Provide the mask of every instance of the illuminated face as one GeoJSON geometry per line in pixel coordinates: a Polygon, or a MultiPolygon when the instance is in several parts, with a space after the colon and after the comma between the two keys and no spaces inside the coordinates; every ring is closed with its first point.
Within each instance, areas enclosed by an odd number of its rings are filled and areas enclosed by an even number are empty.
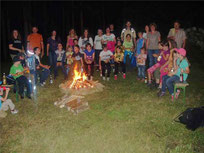
{"type": "Polygon", "coordinates": [[[174,23],[174,28],[177,29],[181,28],[180,27],[180,24],[177,22],[174,23]]]}
{"type": "Polygon", "coordinates": [[[77,54],[79,52],[79,48],[78,47],[74,47],[74,50],[77,54]]]}
{"type": "Polygon", "coordinates": [[[56,36],[57,32],[56,34],[56,31],[53,31],[52,34],[52,36],[56,36]]]}
{"type": "Polygon", "coordinates": [[[129,35],[128,34],[126,38],[129,42],[131,40],[131,36],[129,35]]]}
{"type": "Polygon", "coordinates": [[[38,32],[38,28],[37,27],[33,27],[32,30],[33,33],[37,33],[38,32]]]}
{"type": "Polygon", "coordinates": [[[72,52],[72,47],[69,47],[68,50],[70,52],[72,52]]]}
{"type": "Polygon", "coordinates": [[[106,28],[106,33],[110,33],[110,28],[106,28]]]}
{"type": "Polygon", "coordinates": [[[76,41],[75,39],[74,44],[77,45],[78,43],[77,39],[76,41]]]}
{"type": "Polygon", "coordinates": [[[143,49],[141,49],[141,53],[144,54],[145,54],[145,50],[143,49]]]}
{"type": "Polygon", "coordinates": [[[169,48],[169,47],[164,45],[163,48],[163,50],[167,51],[169,48]]]}
{"type": "Polygon", "coordinates": [[[112,30],[114,29],[114,25],[112,23],[110,26],[111,31],[112,30]]]}
{"type": "Polygon", "coordinates": [[[149,26],[147,24],[145,27],[145,31],[148,32],[149,32],[149,26]]]}
{"type": "Polygon", "coordinates": [[[155,29],[156,29],[154,25],[151,25],[150,29],[152,30],[150,31],[155,31],[155,29]]]}
{"type": "Polygon", "coordinates": [[[131,22],[128,21],[126,24],[127,27],[130,27],[131,26],[131,22]]]}
{"type": "Polygon", "coordinates": [[[161,51],[163,48],[163,47],[160,42],[158,45],[158,47],[161,51]]]}
{"type": "Polygon", "coordinates": [[[61,50],[62,50],[62,44],[58,44],[58,49],[61,50]]]}
{"type": "Polygon", "coordinates": [[[122,45],[120,40],[119,42],[118,40],[117,45],[120,46],[122,45]]]}
{"type": "Polygon", "coordinates": [[[102,30],[98,30],[98,34],[100,37],[103,33],[102,30]]]}
{"type": "Polygon", "coordinates": [[[91,51],[89,50],[91,50],[91,46],[89,45],[87,45],[87,50],[91,51]]]}
{"type": "Polygon", "coordinates": [[[84,33],[85,37],[89,36],[88,35],[88,30],[85,30],[84,33]]]}
{"type": "Polygon", "coordinates": [[[16,30],[14,30],[13,33],[14,38],[17,38],[18,36],[18,31],[16,30]]]}
{"type": "Polygon", "coordinates": [[[143,36],[141,32],[139,33],[138,34],[139,39],[140,38],[144,37],[143,36]]]}
{"type": "Polygon", "coordinates": [[[75,34],[75,30],[73,29],[71,29],[70,34],[73,35],[75,34]]]}
{"type": "Polygon", "coordinates": [[[118,48],[116,49],[117,53],[121,53],[119,52],[121,51],[120,48],[118,48]]]}

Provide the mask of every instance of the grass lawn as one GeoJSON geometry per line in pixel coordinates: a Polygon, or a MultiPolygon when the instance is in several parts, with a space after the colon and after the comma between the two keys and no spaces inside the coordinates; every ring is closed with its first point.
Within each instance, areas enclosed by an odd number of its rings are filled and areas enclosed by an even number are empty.
{"type": "Polygon", "coordinates": [[[19,111],[18,115],[11,115],[9,111],[6,118],[0,120],[0,153],[178,153],[196,153],[204,153],[204,129],[200,128],[193,132],[186,129],[184,125],[174,122],[173,118],[189,107],[195,107],[204,105],[204,68],[192,63],[191,72],[188,81],[190,85],[187,89],[187,94],[186,103],[183,103],[182,98],[172,104],[169,94],[160,99],[156,95],[157,90],[151,90],[143,83],[136,80],[136,71],[127,74],[127,77],[124,81],[120,75],[118,81],[114,81],[112,76],[110,82],[103,82],[96,71],[94,79],[99,79],[105,86],[105,91],[86,96],[90,106],[90,110],[84,112],[77,115],[73,115],[64,108],[60,109],[53,104],[62,94],[57,86],[63,81],[62,73],[52,85],[47,84],[45,87],[39,87],[37,101],[35,102],[26,98],[17,103],[15,100],[15,96],[11,91],[10,96],[19,111]]]}

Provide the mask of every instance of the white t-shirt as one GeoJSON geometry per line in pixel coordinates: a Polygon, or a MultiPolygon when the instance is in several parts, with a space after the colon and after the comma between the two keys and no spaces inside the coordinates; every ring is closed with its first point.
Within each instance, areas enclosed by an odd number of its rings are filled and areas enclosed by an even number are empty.
{"type": "Polygon", "coordinates": [[[63,50],[61,51],[57,50],[55,51],[57,58],[57,62],[61,62],[64,54],[66,52],[63,50]]]}
{"type": "MultiPolygon", "coordinates": [[[[108,37],[105,33],[102,37],[103,41],[114,41],[115,35],[114,34],[110,34],[108,37]]],[[[107,42],[104,42],[104,44],[107,44],[107,42]]]]}
{"type": "Polygon", "coordinates": [[[102,50],[102,46],[101,41],[103,37],[103,36],[98,37],[100,36],[98,35],[96,35],[94,41],[95,49],[98,50],[102,50]]]}
{"type": "Polygon", "coordinates": [[[110,57],[114,55],[113,54],[110,50],[104,51],[104,49],[101,53],[100,51],[100,55],[99,55],[101,59],[101,61],[107,61],[105,60],[112,58],[110,57]]]}
{"type": "Polygon", "coordinates": [[[93,48],[93,40],[90,36],[88,40],[88,38],[84,38],[84,39],[81,37],[80,36],[78,44],[80,48],[80,52],[82,53],[85,51],[81,49],[81,47],[85,47],[83,48],[85,49],[87,43],[90,43],[93,48]]]}

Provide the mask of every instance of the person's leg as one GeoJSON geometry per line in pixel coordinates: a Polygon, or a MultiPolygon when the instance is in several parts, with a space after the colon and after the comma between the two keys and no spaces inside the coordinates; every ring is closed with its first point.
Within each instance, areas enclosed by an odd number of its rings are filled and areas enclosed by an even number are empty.
{"type": "Polygon", "coordinates": [[[107,77],[109,78],[110,77],[111,67],[110,62],[106,64],[107,70],[107,77]]]}
{"type": "Polygon", "coordinates": [[[115,70],[114,75],[118,75],[118,69],[119,65],[116,61],[115,64],[115,70]]]}
{"type": "Polygon", "coordinates": [[[141,65],[138,65],[138,79],[142,78],[141,77],[141,69],[142,69],[141,65]]]}
{"type": "Polygon", "coordinates": [[[166,82],[169,77],[170,79],[170,76],[166,75],[164,77],[163,75],[162,82],[162,90],[160,90],[164,93],[165,93],[167,85],[166,82]]]}
{"type": "Polygon", "coordinates": [[[105,68],[106,70],[105,62],[103,61],[101,61],[102,72],[102,76],[105,77],[105,68]]]}
{"type": "Polygon", "coordinates": [[[148,48],[147,54],[148,52],[149,65],[149,67],[152,67],[154,65],[153,60],[153,54],[152,56],[153,51],[149,49],[148,48]]]}
{"type": "Polygon", "coordinates": [[[10,108],[11,111],[15,110],[15,106],[11,100],[12,99],[8,99],[2,103],[2,110],[5,111],[6,111],[10,108]]]}
{"type": "MultiPolygon", "coordinates": [[[[153,57],[154,64],[158,63],[157,62],[157,58],[155,57],[153,57]]],[[[159,52],[159,50],[154,50],[154,54],[158,54],[159,52]]]]}
{"type": "Polygon", "coordinates": [[[24,76],[22,76],[22,81],[23,81],[25,86],[27,90],[27,96],[30,97],[31,91],[30,85],[28,79],[24,76]]]}
{"type": "Polygon", "coordinates": [[[18,84],[19,88],[19,93],[22,97],[23,96],[24,90],[24,83],[22,78],[23,76],[19,77],[16,79],[16,80],[18,84]]]}
{"type": "Polygon", "coordinates": [[[44,69],[46,68],[42,69],[42,78],[40,82],[41,83],[45,82],[50,74],[50,70],[48,69],[44,69]]]}
{"type": "Polygon", "coordinates": [[[142,65],[141,68],[141,75],[142,79],[145,79],[145,67],[146,69],[145,65],[142,65]]]}
{"type": "Polygon", "coordinates": [[[90,74],[93,78],[94,70],[94,62],[92,62],[91,67],[91,74],[90,74]]]}
{"type": "Polygon", "coordinates": [[[126,73],[126,64],[122,62],[121,62],[123,75],[124,74],[126,73]]]}
{"type": "Polygon", "coordinates": [[[178,81],[179,81],[179,77],[176,75],[175,75],[171,77],[166,80],[166,84],[170,94],[173,95],[174,93],[174,83],[178,81]]]}

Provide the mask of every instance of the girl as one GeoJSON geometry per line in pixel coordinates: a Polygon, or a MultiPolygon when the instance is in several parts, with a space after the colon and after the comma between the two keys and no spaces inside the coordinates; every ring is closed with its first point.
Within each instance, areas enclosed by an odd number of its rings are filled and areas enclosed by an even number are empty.
{"type": "Polygon", "coordinates": [[[113,52],[111,53],[114,53],[116,40],[115,37],[115,35],[111,33],[110,34],[110,29],[108,26],[106,29],[106,34],[103,35],[102,40],[102,44],[106,44],[107,45],[107,49],[111,51],[113,52]]]}
{"type": "MultiPolygon", "coordinates": [[[[162,81],[162,89],[158,96],[161,97],[165,95],[166,88],[168,88],[169,92],[171,95],[172,102],[174,99],[174,84],[175,82],[179,82],[181,73],[183,76],[183,81],[186,81],[187,78],[189,73],[190,73],[189,65],[188,61],[186,57],[186,50],[182,48],[178,49],[176,48],[174,49],[177,53],[178,51],[178,59],[176,60],[175,67],[174,66],[175,70],[169,75],[167,75],[163,76],[162,81]]],[[[178,96],[177,94],[176,98],[178,96]]]]}
{"type": "Polygon", "coordinates": [[[105,71],[107,68],[107,81],[109,81],[110,77],[111,66],[110,65],[110,61],[113,57],[113,53],[109,50],[107,50],[107,45],[104,44],[103,47],[103,51],[100,53],[99,58],[100,56],[99,61],[99,67],[101,71],[102,69],[102,74],[104,82],[106,80],[105,75],[105,71]]]}
{"type": "Polygon", "coordinates": [[[130,65],[133,53],[134,47],[133,42],[131,40],[131,36],[132,35],[128,34],[127,33],[126,38],[123,44],[125,52],[124,53],[124,65],[125,63],[130,71],[130,65]]]}
{"type": "Polygon", "coordinates": [[[123,62],[124,55],[120,46],[117,46],[116,49],[116,51],[114,55],[114,60],[115,66],[114,79],[117,80],[118,71],[118,67],[121,66],[122,68],[123,76],[124,80],[126,77],[126,73],[125,75],[126,71],[126,68],[124,63],[123,62]]]}
{"type": "Polygon", "coordinates": [[[92,48],[90,43],[89,42],[86,46],[86,50],[84,51],[84,55],[85,67],[86,73],[91,81],[92,79],[93,81],[94,66],[94,62],[95,52],[92,48]]]}
{"type": "Polygon", "coordinates": [[[97,71],[99,71],[99,65],[98,67],[99,63],[99,55],[102,50],[102,43],[101,45],[103,35],[103,31],[100,29],[98,29],[98,35],[95,36],[94,42],[95,56],[95,61],[97,65],[97,71]]]}
{"type": "MultiPolygon", "coordinates": [[[[158,48],[161,48],[160,54],[159,55],[155,54],[154,56],[158,58],[158,62],[147,70],[148,74],[148,81],[149,79],[148,83],[149,81],[148,85],[151,85],[152,79],[151,81],[151,76],[156,69],[159,68],[160,68],[168,61],[170,53],[169,49],[169,45],[168,41],[163,41],[165,42],[158,44],[161,46],[158,48]]],[[[156,86],[159,87],[159,80],[156,80],[156,86]]]]}
{"type": "Polygon", "coordinates": [[[15,56],[19,53],[24,52],[24,49],[23,44],[21,40],[21,37],[18,31],[19,30],[13,30],[12,34],[12,38],[9,42],[9,50],[11,58],[13,59],[14,57],[15,56]]]}
{"type": "Polygon", "coordinates": [[[72,48],[72,46],[68,46],[68,50],[67,50],[65,55],[66,55],[65,63],[66,62],[65,66],[67,77],[69,72],[72,68],[73,61],[72,57],[73,53],[72,48]]]}
{"type": "Polygon", "coordinates": [[[140,81],[144,82],[145,76],[145,66],[147,57],[145,47],[142,47],[141,50],[141,55],[140,53],[137,57],[138,72],[138,80],[142,80],[140,81]]]}
{"type": "Polygon", "coordinates": [[[79,38],[79,40],[78,44],[80,48],[80,52],[83,53],[84,53],[85,47],[87,43],[90,43],[93,48],[93,40],[89,35],[88,29],[85,29],[84,32],[83,36],[79,38]]]}
{"type": "Polygon", "coordinates": [[[74,40],[73,42],[74,39],[78,39],[78,37],[74,29],[71,29],[69,32],[69,36],[68,34],[67,38],[66,51],[68,48],[68,46],[72,46],[73,48],[74,44],[74,40]]]}
{"type": "Polygon", "coordinates": [[[73,64],[73,69],[75,69],[79,72],[82,70],[83,66],[83,60],[82,59],[83,55],[79,52],[80,48],[79,45],[75,45],[74,47],[74,51],[72,56],[73,64]]]}
{"type": "Polygon", "coordinates": [[[56,77],[58,74],[57,75],[58,68],[61,68],[64,74],[64,77],[66,80],[67,76],[64,65],[65,57],[65,50],[63,50],[63,47],[61,43],[59,43],[58,46],[58,48],[55,52],[56,56],[55,60],[56,62],[54,74],[54,79],[56,79],[56,77]]]}

